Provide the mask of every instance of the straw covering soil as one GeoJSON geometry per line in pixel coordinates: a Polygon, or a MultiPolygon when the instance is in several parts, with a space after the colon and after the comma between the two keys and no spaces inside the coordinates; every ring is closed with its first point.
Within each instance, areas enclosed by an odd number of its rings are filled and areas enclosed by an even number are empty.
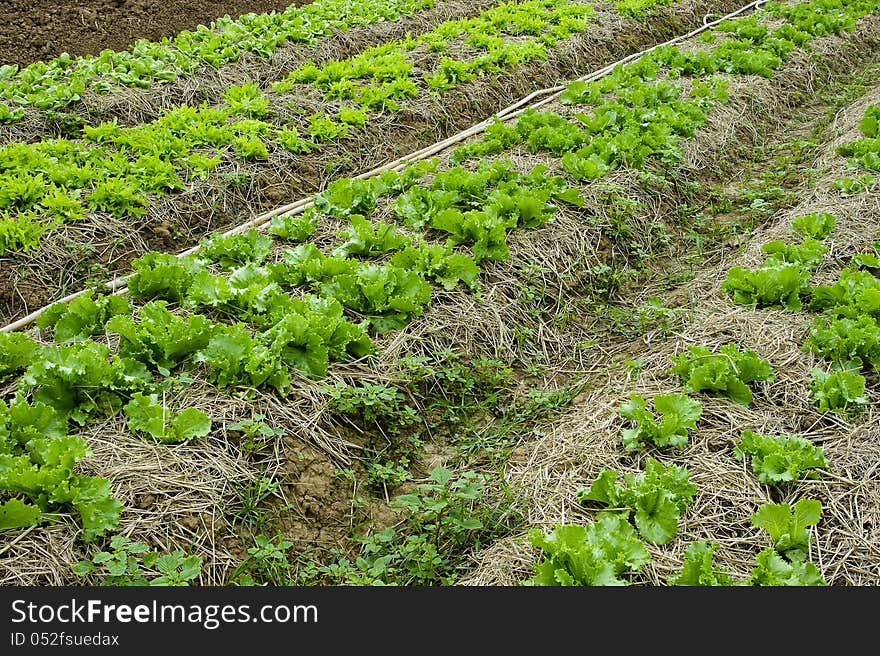
{"type": "MultiPolygon", "coordinates": [[[[617,369],[587,394],[538,441],[518,447],[504,474],[516,497],[515,509],[528,516],[527,525],[551,530],[556,523],[588,522],[596,516],[577,501],[576,493],[591,483],[603,468],[635,473],[643,469],[646,453],[625,453],[619,439],[625,423],[616,410],[633,393],[647,398],[681,391],[678,379],[667,373],[672,357],[685,351],[689,344],[713,348],[732,341],[770,360],[777,381],[759,384],[752,407],[703,396],[703,419],[685,449],[664,455],[661,461],[686,467],[699,492],[679,523],[678,537],[666,546],[649,548],[652,562],[635,580],[650,585],[663,585],[667,577],[679,569],[685,547],[698,540],[720,543],[714,561],[742,581],[748,577],[756,552],[772,545],[765,534],[752,526],[750,516],[763,503],[794,503],[801,498],[822,500],[822,520],[811,532],[811,561],[817,564],[828,584],[872,586],[880,576],[880,425],[876,374],[868,376],[868,410],[855,420],[816,411],[808,387],[813,367],[825,368],[823,362],[800,348],[809,333],[810,313],[752,309],[734,304],[720,286],[731,266],[759,267],[765,256],[759,248],[769,240],[791,238],[790,220],[811,212],[831,212],[838,220],[827,242],[831,250],[813,278],[814,284],[831,284],[854,253],[869,251],[880,225],[880,200],[875,193],[842,198],[831,183],[847,174],[845,159],[833,152],[837,145],[860,137],[856,127],[868,105],[880,103],[880,88],[874,88],[868,95],[838,112],[829,132],[833,137],[813,166],[825,173],[813,191],[804,193],[802,201],[751,235],[740,253],[732,253],[675,292],[686,297],[689,314],[685,328],[670,339],[645,334],[642,348],[625,350],[625,359],[639,357],[641,364],[636,375],[617,369]],[[829,465],[821,480],[804,480],[772,488],[758,483],[747,462],[734,458],[733,449],[743,429],[765,434],[798,434],[823,448],[829,465]]],[[[521,534],[502,540],[474,556],[474,570],[460,581],[462,585],[516,585],[530,577],[540,555],[521,534]]]]}
{"type": "MultiPolygon", "coordinates": [[[[655,394],[680,391],[677,381],[666,374],[671,357],[692,343],[713,347],[733,340],[769,359],[778,379],[757,387],[753,406],[747,408],[722,399],[703,398],[704,418],[685,450],[662,455],[662,460],[686,466],[699,492],[679,523],[679,537],[663,547],[650,547],[652,561],[634,581],[657,585],[680,566],[683,549],[698,538],[721,543],[715,560],[738,578],[745,578],[756,553],[769,545],[766,536],[751,526],[750,517],[760,503],[792,501],[804,496],[823,500],[822,521],[814,532],[810,557],[831,584],[874,584],[880,575],[880,484],[877,464],[880,460],[876,381],[869,379],[871,408],[854,422],[818,413],[808,403],[807,382],[816,359],[802,351],[808,314],[737,307],[719,290],[726,271],[733,265],[758,265],[763,242],[787,235],[790,218],[807,212],[831,210],[839,221],[829,240],[831,251],[817,273],[817,281],[830,282],[853,253],[867,248],[880,221],[880,202],[875,194],[841,199],[829,184],[844,173],[844,161],[832,153],[836,143],[856,137],[856,125],[868,103],[880,100],[878,89],[840,112],[828,131],[834,139],[815,163],[824,173],[814,190],[802,189],[799,205],[773,217],[746,240],[715,246],[720,259],[683,285],[671,285],[663,271],[614,296],[614,302],[633,308],[654,295],[683,310],[675,330],[648,331],[633,341],[615,337],[591,315],[590,289],[602,280],[585,272],[602,263],[620,266],[638,259],[612,235],[607,196],[609,188],[640,202],[626,219],[637,241],[650,250],[652,225],[664,221],[672,236],[669,255],[686,254],[686,226],[675,223],[676,209],[699,200],[690,184],[731,181],[741,166],[756,158],[755,146],[772,142],[833,78],[859,70],[877,52],[880,22],[869,17],[850,35],[817,40],[812,57],[795,56],[772,79],[736,78],[730,84],[730,104],[711,110],[708,124],[687,147],[685,159],[673,184],[621,170],[598,185],[582,185],[585,208],[562,208],[554,223],[510,235],[511,259],[484,268],[481,294],[437,291],[425,314],[406,328],[377,340],[377,359],[332,365],[326,383],[392,383],[402,371],[397,359],[457,349],[470,358],[488,354],[524,368],[539,359],[544,371],[532,378],[522,376],[513,397],[536,388],[555,389],[578,380],[589,385],[567,412],[520,443],[503,469],[513,513],[523,515],[522,530],[474,553],[460,582],[467,585],[516,585],[530,576],[538,555],[525,538],[526,529],[589,519],[595,515],[579,507],[575,494],[604,468],[637,472],[646,454],[622,451],[617,407],[630,393],[655,394]],[[819,481],[797,482],[774,491],[758,484],[746,464],[731,455],[742,428],[767,433],[799,433],[824,447],[830,472],[819,481]],[[566,307],[575,310],[566,322],[557,318],[566,307]],[[545,294],[538,303],[529,296],[536,288],[545,294]],[[622,364],[639,358],[638,372],[622,364]]],[[[271,500],[283,520],[278,523],[296,551],[345,545],[353,515],[351,498],[360,491],[334,473],[345,466],[362,475],[365,455],[387,436],[369,434],[329,412],[326,394],[316,384],[299,380],[286,400],[260,393],[246,400],[197,380],[183,391],[188,405],[207,411],[219,427],[208,441],[183,447],[156,445],[130,435],[119,417],[90,426],[84,435],[96,453],[84,462],[86,473],[109,477],[125,509],[118,532],[165,550],[180,548],[205,558],[201,584],[221,584],[243,556],[240,529],[228,516],[248,482],[278,476],[283,482],[271,500]],[[240,436],[226,426],[257,411],[288,435],[254,458],[245,460],[235,446],[240,436]]],[[[70,519],[21,533],[0,549],[0,584],[55,585],[81,582],[69,570],[86,552],[70,519]]],[[[400,521],[386,498],[405,488],[367,495],[366,517],[379,528],[400,521]]],[[[450,457],[439,438],[412,467],[417,481],[450,457]]],[[[516,150],[509,154],[520,171],[554,161],[516,150]]],[[[493,463],[477,461],[470,464],[492,473],[493,463]]],[[[317,237],[335,231],[328,224],[317,237]]]]}

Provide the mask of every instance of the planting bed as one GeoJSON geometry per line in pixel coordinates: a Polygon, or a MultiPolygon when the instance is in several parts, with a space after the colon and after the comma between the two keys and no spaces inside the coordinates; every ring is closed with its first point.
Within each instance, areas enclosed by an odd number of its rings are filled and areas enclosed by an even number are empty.
{"type": "Polygon", "coordinates": [[[287,0],[235,0],[223,2],[218,15],[218,3],[201,0],[113,0],[68,2],[60,3],[49,0],[7,0],[0,9],[0,64],[27,65],[35,61],[49,59],[66,52],[72,55],[94,55],[106,49],[124,50],[141,38],[156,40],[174,35],[185,29],[192,29],[226,15],[236,18],[243,14],[282,11],[292,4],[287,0]]]}
{"type": "MultiPolygon", "coordinates": [[[[0,258],[10,277],[6,290],[9,320],[41,303],[26,286],[47,288],[46,299],[77,288],[83,275],[68,275],[66,286],[48,283],[69,242],[106,248],[100,230],[119,236],[117,272],[133,274],[116,295],[94,292],[50,308],[31,324],[0,335],[0,580],[7,585],[126,584],[160,580],[194,585],[873,585],[880,574],[880,4],[869,0],[770,3],[561,93],[432,157],[366,179],[345,177],[381,162],[382,147],[430,143],[536,86],[574,76],[692,27],[717,8],[706,3],[632,3],[596,7],[636,34],[597,35],[588,30],[566,37],[547,59],[517,63],[514,74],[474,78],[440,97],[414,96],[401,109],[370,113],[364,131],[292,159],[300,166],[338,156],[357,143],[357,164],[325,170],[283,188],[317,192],[313,206],[280,213],[260,229],[228,237],[208,233],[266,208],[244,191],[224,223],[199,225],[156,251],[123,239],[130,223],[101,212],[53,227],[32,251],[0,258]],[[426,117],[422,136],[402,141],[400,117],[426,117]],[[132,558],[121,573],[107,569],[105,553],[132,558]],[[197,252],[178,258],[164,251],[199,242],[197,252]],[[440,122],[441,110],[454,108],[455,121],[440,122]]],[[[193,199],[221,204],[226,196],[199,184],[149,201],[143,220],[184,221],[193,199]]],[[[339,108],[326,98],[318,67],[293,83],[301,103],[339,108]]],[[[114,104],[119,127],[158,111],[160,85],[145,88],[136,115],[114,104]]],[[[23,126],[50,128],[42,108],[28,106],[2,133],[12,142],[23,126]]],[[[274,153],[255,169],[235,161],[233,146],[219,166],[254,175],[282,173],[274,153]]],[[[189,77],[171,83],[177,103],[189,77]]],[[[70,113],[88,116],[92,95],[70,113]]],[[[254,62],[230,62],[226,71],[241,71],[254,62]]]]}

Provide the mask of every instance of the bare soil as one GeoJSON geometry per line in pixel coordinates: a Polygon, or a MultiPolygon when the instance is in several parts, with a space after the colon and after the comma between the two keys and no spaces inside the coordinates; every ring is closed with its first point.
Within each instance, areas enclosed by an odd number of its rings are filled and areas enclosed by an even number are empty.
{"type": "Polygon", "coordinates": [[[0,4],[0,64],[27,65],[35,61],[51,59],[65,52],[74,55],[96,54],[105,49],[125,50],[140,38],[155,40],[204,25],[227,14],[235,19],[245,13],[261,13],[274,10],[281,11],[293,4],[307,4],[302,0],[226,0],[222,3],[204,0],[90,0],[6,0],[0,4]]]}

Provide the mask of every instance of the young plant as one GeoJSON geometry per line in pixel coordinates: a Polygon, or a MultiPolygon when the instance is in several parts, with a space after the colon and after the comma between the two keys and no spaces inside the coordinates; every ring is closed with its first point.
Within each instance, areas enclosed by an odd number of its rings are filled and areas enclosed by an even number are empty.
{"type": "Polygon", "coordinates": [[[808,554],[810,538],[807,528],[820,522],[822,505],[818,500],[801,499],[792,506],[786,503],[775,504],[771,503],[764,504],[752,515],[751,519],[754,526],[765,530],[773,542],[773,547],[779,554],[784,556],[790,561],[804,562],[808,554]]]}
{"type": "Polygon", "coordinates": [[[666,579],[669,586],[730,586],[737,585],[726,570],[716,567],[713,563],[713,555],[719,546],[716,542],[710,546],[704,541],[697,541],[688,546],[685,552],[684,561],[680,570],[666,579]]]}
{"type": "Polygon", "coordinates": [[[843,369],[835,370],[828,372],[815,367],[812,371],[813,378],[809,385],[812,395],[812,399],[820,412],[829,411],[846,415],[856,415],[862,412],[868,403],[868,399],[865,395],[865,377],[855,371],[843,369]]]}
{"type": "Polygon", "coordinates": [[[800,243],[794,244],[779,240],[775,240],[765,243],[762,247],[762,251],[769,255],[762,268],[777,266],[784,264],[797,264],[808,270],[813,270],[828,252],[828,247],[820,241],[807,236],[800,243]]]}
{"type": "Polygon", "coordinates": [[[8,406],[0,399],[0,490],[17,495],[0,505],[0,524],[5,528],[20,528],[39,524],[70,505],[79,513],[82,529],[81,538],[88,543],[118,526],[122,504],[113,496],[109,481],[102,478],[82,475],[73,471],[79,462],[93,453],[83,438],[68,434],[68,421],[64,413],[40,402],[29,404],[20,399],[8,406]],[[22,501],[19,496],[27,497],[28,502],[22,501]]]}
{"type": "Polygon", "coordinates": [[[865,174],[855,177],[844,177],[839,179],[832,183],[832,186],[840,191],[841,195],[845,197],[872,190],[877,186],[877,178],[871,174],[865,174]]]}
{"type": "Polygon", "coordinates": [[[19,332],[4,333],[0,334],[0,381],[15,372],[25,368],[38,356],[41,346],[25,335],[19,332]]]}
{"type": "Polygon", "coordinates": [[[597,502],[608,506],[616,512],[623,508],[624,515],[631,518],[639,532],[647,540],[659,546],[668,542],[677,534],[677,522],[680,515],[691,502],[696,489],[690,482],[688,470],[675,465],[664,466],[654,458],[648,458],[644,471],[638,474],[625,473],[623,487],[615,481],[619,475],[613,470],[602,470],[590,487],[579,492],[577,497],[582,503],[597,502]]]}
{"type": "Polygon", "coordinates": [[[262,413],[254,412],[250,418],[245,418],[238,421],[226,424],[226,430],[233,432],[240,433],[239,449],[246,455],[254,455],[272,443],[273,441],[284,437],[285,431],[280,428],[275,428],[263,421],[266,417],[262,413]]]}
{"type": "Polygon", "coordinates": [[[254,536],[254,546],[247,548],[247,557],[235,569],[230,576],[230,580],[239,585],[271,585],[282,586],[290,584],[291,577],[290,570],[292,566],[286,553],[294,546],[292,542],[283,539],[280,533],[273,539],[261,534],[254,536]]]}
{"type": "Polygon", "coordinates": [[[621,437],[624,447],[628,450],[638,449],[648,443],[658,447],[682,447],[687,443],[689,431],[694,429],[702,414],[702,403],[683,394],[656,395],[653,400],[655,410],[661,417],[659,424],[654,414],[647,407],[645,399],[637,394],[631,394],[628,400],[621,405],[618,411],[621,416],[634,421],[637,427],[624,430],[621,437]]]}
{"type": "Polygon", "coordinates": [[[187,555],[180,549],[165,554],[151,550],[145,543],[134,542],[122,535],[114,535],[110,542],[110,551],[98,551],[92,554],[91,559],[78,562],[71,570],[76,574],[83,577],[96,572],[102,576],[100,585],[111,586],[188,586],[200,575],[202,560],[198,555],[187,555]]]}
{"type": "Polygon", "coordinates": [[[243,85],[230,87],[222,94],[230,114],[252,118],[259,118],[267,115],[270,103],[269,99],[264,97],[258,85],[252,82],[243,85]]]}
{"type": "Polygon", "coordinates": [[[835,216],[826,212],[816,212],[799,216],[792,220],[791,225],[794,232],[804,238],[810,238],[818,240],[822,240],[828,237],[835,226],[836,220],[835,216]]]}
{"type": "Polygon", "coordinates": [[[20,499],[12,498],[0,504],[0,530],[23,528],[38,525],[42,520],[42,512],[39,506],[21,501],[20,499]]]}
{"type": "Polygon", "coordinates": [[[769,548],[756,555],[756,562],[745,585],[754,586],[822,587],[827,585],[817,567],[811,562],[788,561],[774,549],[769,548]]]}
{"type": "Polygon", "coordinates": [[[42,329],[54,327],[56,342],[66,342],[85,339],[90,336],[103,333],[106,324],[113,317],[120,315],[130,315],[132,311],[131,305],[127,298],[117,295],[98,295],[91,294],[79,296],[67,303],[55,303],[45,310],[36,320],[36,325],[42,329]]]}
{"type": "Polygon", "coordinates": [[[751,456],[752,469],[761,484],[771,485],[798,480],[802,478],[817,479],[821,476],[817,470],[828,466],[823,450],[802,437],[794,435],[764,435],[745,429],[741,434],[741,439],[734,449],[734,455],[741,460],[751,456]]]}
{"type": "Polygon", "coordinates": [[[126,314],[117,315],[108,321],[105,327],[107,332],[119,335],[118,353],[121,357],[130,358],[149,366],[155,367],[158,372],[166,376],[170,374],[170,370],[208,345],[214,330],[214,325],[205,316],[198,314],[183,317],[170,312],[165,301],[158,300],[149,302],[140,307],[138,321],[126,314]]]}
{"type": "Polygon", "coordinates": [[[819,522],[821,515],[821,503],[816,500],[801,499],[792,506],[786,503],[778,504],[769,503],[761,506],[751,519],[754,526],[765,530],[773,542],[773,547],[764,550],[756,556],[756,564],[751,573],[747,584],[755,586],[823,586],[827,585],[815,564],[807,561],[810,539],[807,528],[819,522]]]}
{"type": "Polygon", "coordinates": [[[346,218],[354,214],[364,216],[368,216],[375,206],[379,195],[377,184],[371,180],[364,180],[357,178],[342,178],[329,183],[325,190],[315,196],[315,208],[322,213],[341,218],[346,218]]]}
{"type": "Polygon", "coordinates": [[[219,264],[222,268],[230,269],[240,265],[252,262],[258,264],[262,263],[269,254],[272,243],[271,239],[265,235],[252,228],[245,233],[225,236],[218,233],[214,233],[200,242],[199,257],[219,264]]]}
{"type": "Polygon", "coordinates": [[[106,345],[88,340],[72,344],[45,348],[41,351],[42,357],[31,364],[20,379],[18,387],[21,393],[31,393],[34,402],[45,404],[80,425],[85,424],[94,415],[111,414],[120,408],[125,394],[141,391],[152,383],[153,377],[142,363],[126,358],[114,356],[106,345]]]}
{"type": "Polygon", "coordinates": [[[717,352],[712,352],[708,347],[689,345],[687,353],[671,357],[674,364],[667,373],[678,375],[686,392],[699,392],[704,391],[727,397],[743,405],[749,405],[754,397],[748,385],[758,381],[771,382],[776,380],[769,361],[761,358],[752,350],[741,351],[736,343],[729,343],[720,347],[717,352]]]}
{"type": "Polygon", "coordinates": [[[341,382],[324,389],[330,395],[330,406],[336,411],[357,416],[367,423],[376,423],[394,430],[399,430],[401,426],[411,425],[418,420],[417,410],[408,403],[406,395],[397,388],[367,383],[357,386],[349,386],[341,382]]]}
{"type": "Polygon", "coordinates": [[[845,317],[833,319],[826,316],[817,317],[813,323],[808,338],[804,344],[804,348],[830,361],[835,368],[844,368],[851,365],[859,367],[866,366],[875,371],[880,372],[880,323],[871,315],[864,314],[854,318],[845,317]]]}
{"type": "Polygon", "coordinates": [[[534,566],[535,574],[523,585],[538,586],[592,586],[625,585],[629,583],[622,575],[640,570],[642,566],[650,561],[650,557],[632,525],[622,515],[607,515],[585,526],[572,524],[558,525],[547,535],[535,527],[528,532],[529,543],[543,551],[544,560],[534,566]]]}
{"type": "Polygon", "coordinates": [[[761,308],[780,306],[789,311],[799,311],[802,307],[801,296],[809,293],[810,289],[809,281],[811,274],[803,265],[795,263],[774,261],[754,270],[739,266],[731,267],[722,285],[722,290],[731,294],[735,303],[761,308]]]}
{"type": "Polygon", "coordinates": [[[492,517],[480,503],[486,483],[485,476],[468,471],[456,476],[444,468],[434,468],[426,482],[418,485],[415,492],[398,496],[391,505],[407,511],[407,520],[400,529],[390,528],[356,538],[362,545],[361,552],[353,563],[346,558],[320,569],[333,581],[356,585],[396,583],[406,585],[422,585],[451,584],[456,579],[456,565],[454,557],[479,543],[481,537],[492,532],[492,528],[484,521],[492,517]]]}
{"type": "Polygon", "coordinates": [[[297,215],[278,215],[272,218],[269,227],[268,232],[283,239],[295,242],[302,242],[309,238],[317,229],[317,212],[305,212],[297,215]]]}
{"type": "Polygon", "coordinates": [[[127,424],[130,430],[147,434],[156,439],[166,443],[181,443],[197,437],[204,437],[211,432],[211,420],[205,413],[195,408],[187,408],[177,413],[172,413],[164,404],[159,402],[157,394],[145,395],[141,393],[135,393],[123,409],[127,419],[127,424]]]}
{"type": "Polygon", "coordinates": [[[400,249],[409,243],[409,239],[398,231],[396,226],[379,221],[371,221],[360,215],[354,214],[349,216],[350,225],[347,230],[338,234],[338,236],[345,238],[345,242],[334,249],[332,255],[336,257],[347,257],[351,255],[357,255],[365,257],[375,257],[390,251],[400,249]]]}

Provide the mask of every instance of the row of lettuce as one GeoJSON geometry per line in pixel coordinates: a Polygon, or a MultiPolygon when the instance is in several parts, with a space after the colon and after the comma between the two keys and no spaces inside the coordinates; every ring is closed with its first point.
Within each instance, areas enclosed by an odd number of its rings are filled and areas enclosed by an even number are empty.
{"type": "MultiPolygon", "coordinates": [[[[246,53],[266,60],[278,49],[287,44],[315,44],[318,39],[337,32],[416,15],[435,6],[435,0],[383,0],[379,2],[366,2],[362,0],[318,0],[302,5],[292,4],[282,12],[248,13],[234,19],[228,15],[156,42],[140,38],[129,50],[119,51],[105,50],[94,56],[71,57],[67,52],[47,62],[39,61],[24,67],[11,64],[0,66],[0,100],[0,122],[13,122],[24,117],[24,107],[52,110],[63,109],[78,101],[86,91],[105,93],[127,87],[144,88],[172,81],[195,73],[204,66],[218,68],[238,60],[246,53]]],[[[619,0],[613,4],[619,13],[636,18],[646,19],[654,8],[671,4],[672,0],[619,0]]],[[[533,25],[538,26],[543,22],[536,16],[533,25]]]]}
{"type": "Polygon", "coordinates": [[[0,106],[0,122],[20,120],[28,106],[44,109],[61,109],[79,100],[85,91],[106,92],[123,87],[145,87],[174,80],[207,65],[216,68],[237,60],[246,52],[266,59],[277,49],[287,43],[311,44],[321,37],[352,28],[411,16],[434,6],[434,0],[384,0],[377,2],[358,0],[319,0],[300,6],[293,4],[283,12],[249,13],[235,19],[227,16],[157,42],[139,39],[130,50],[120,51],[105,50],[95,56],[74,57],[64,54],[47,62],[37,62],[25,67],[9,64],[0,66],[0,97],[8,102],[0,106]]]}
{"type": "MultiPolygon", "coordinates": [[[[577,181],[593,180],[618,167],[673,166],[680,160],[680,141],[703,123],[709,105],[727,100],[721,78],[695,82],[684,94],[674,78],[695,73],[752,73],[755,57],[769,63],[768,76],[794,48],[819,35],[851,29],[855,19],[880,5],[817,0],[790,7],[770,4],[764,15],[791,21],[772,31],[752,17],[726,23],[704,41],[718,44],[700,53],[667,48],[596,83],[571,85],[565,101],[590,113],[575,112],[574,121],[552,112],[529,112],[513,128],[498,124],[484,139],[462,147],[454,156],[458,164],[440,172],[435,160],[367,180],[343,179],[330,184],[307,213],[277,216],[268,228],[274,239],[255,231],[227,237],[212,235],[195,255],[181,258],[154,252],[137,260],[128,290],[138,309],[123,296],[94,294],[52,308],[40,318],[40,329],[54,329],[55,344],[40,343],[21,333],[0,334],[0,377],[13,381],[14,397],[0,405],[0,487],[13,497],[0,506],[0,528],[16,528],[53,520],[53,515],[71,507],[79,513],[85,540],[93,540],[116,528],[122,508],[106,480],[75,473],[75,465],[90,453],[85,441],[70,431],[122,411],[131,430],[171,444],[210,434],[213,421],[199,409],[167,407],[164,393],[180,385],[186,371],[199,370],[212,384],[241,392],[266,387],[287,395],[301,379],[322,379],[330,361],[366,357],[376,349],[371,337],[401,328],[422,313],[435,288],[477,287],[481,262],[508,258],[507,232],[547,224],[563,204],[577,209],[585,202],[576,189],[542,165],[522,174],[504,157],[468,167],[465,162],[522,144],[529,151],[559,154],[562,168],[577,181]],[[344,225],[328,254],[309,241],[322,220],[344,225]],[[118,337],[118,348],[110,349],[105,334],[118,337]],[[394,223],[369,218],[382,213],[394,223]],[[668,79],[658,81],[663,66],[668,79]]],[[[606,491],[608,500],[626,501],[622,491],[606,491]]],[[[717,363],[730,362],[733,354],[724,354],[717,363]]]]}
{"type": "MultiPolygon", "coordinates": [[[[234,168],[231,163],[264,160],[277,153],[306,154],[365,126],[371,115],[400,109],[399,102],[419,96],[427,88],[443,94],[480,74],[510,71],[516,65],[547,56],[550,46],[586,28],[595,15],[590,5],[567,4],[552,0],[531,0],[492,7],[474,18],[447,22],[418,38],[388,42],[345,60],[303,65],[274,87],[289,93],[295,106],[301,84],[316,85],[337,110],[304,115],[293,109],[271,118],[272,109],[284,105],[280,96],[268,97],[254,82],[227,88],[222,105],[180,106],[145,124],[125,128],[114,121],[81,126],[81,139],[55,138],[32,143],[16,142],[0,148],[0,253],[38,250],[44,236],[63,224],[101,213],[120,219],[142,218],[156,199],[204,184],[216,169],[234,168]],[[448,39],[459,39],[478,54],[465,61],[442,57],[435,71],[416,81],[407,52],[417,47],[441,50],[448,47],[448,39]]],[[[636,108],[617,119],[618,103],[611,102],[584,128],[546,112],[514,128],[493,129],[484,144],[471,147],[470,156],[484,155],[522,141],[565,155],[564,166],[577,180],[597,178],[622,160],[637,166],[651,151],[674,157],[677,136],[691,134],[705,116],[693,103],[668,103],[663,94],[677,94],[672,86],[649,89],[649,98],[624,99],[636,108]],[[672,116],[649,117],[658,102],[667,105],[672,116]],[[531,133],[551,132],[549,143],[535,142],[531,133]],[[605,127],[612,128],[608,139],[595,138],[605,127]],[[644,131],[640,122],[647,117],[650,123],[644,131]],[[605,126],[612,115],[614,124],[605,126]]],[[[707,58],[670,48],[649,56],[642,71],[626,69],[632,80],[613,80],[608,88],[590,86],[594,98],[580,97],[584,87],[574,87],[565,98],[577,103],[588,102],[614,87],[652,78],[660,65],[685,74],[703,74],[718,71],[769,75],[792,48],[806,43],[812,36],[849,28],[853,20],[870,8],[866,4],[847,11],[843,17],[826,12],[816,25],[806,15],[770,35],[765,26],[746,29],[707,58]]],[[[725,92],[703,84],[696,92],[708,101],[725,92]]]]}
{"type": "Polygon", "coordinates": [[[122,220],[143,217],[156,199],[202,185],[214,173],[211,184],[224,184],[218,171],[234,168],[237,164],[310,153],[362,129],[374,116],[400,110],[404,104],[427,94],[445,95],[478,76],[508,74],[517,66],[548,57],[554,46],[594,24],[596,13],[589,4],[556,0],[526,0],[492,6],[473,18],[445,22],[420,36],[390,41],[343,60],[332,60],[319,66],[311,61],[273,84],[274,92],[266,93],[255,81],[227,88],[219,105],[208,103],[167,108],[154,121],[132,126],[119,125],[116,118],[94,125],[74,124],[72,137],[10,143],[0,147],[0,253],[37,250],[45,234],[64,224],[82,219],[88,214],[106,214],[122,220]],[[299,105],[301,98],[310,96],[303,86],[312,84],[323,92],[325,111],[304,111],[299,105]],[[421,52],[441,53],[457,44],[457,55],[441,57],[429,72],[417,73],[416,61],[425,60],[421,52]]]}
{"type": "MultiPolygon", "coordinates": [[[[836,218],[825,211],[796,216],[790,226],[799,241],[771,240],[761,247],[767,256],[759,268],[732,267],[721,286],[734,302],[756,309],[779,308],[793,312],[805,309],[817,313],[803,348],[826,362],[828,367],[813,367],[809,389],[812,402],[820,412],[832,412],[854,419],[868,404],[865,373],[880,373],[880,253],[880,240],[869,251],[854,255],[833,284],[812,286],[809,281],[829,249],[824,242],[835,226],[836,218]]],[[[528,585],[617,585],[629,583],[626,577],[651,561],[642,539],[661,546],[676,536],[678,519],[691,503],[696,490],[685,467],[666,465],[649,456],[642,474],[624,473],[624,486],[617,483],[619,473],[604,469],[591,485],[578,493],[579,502],[613,508],[593,523],[556,525],[549,534],[534,528],[529,534],[530,543],[544,553],[528,585]]],[[[681,569],[667,577],[668,584],[698,586],[766,585],[816,586],[827,585],[817,567],[807,560],[810,550],[809,528],[821,520],[821,502],[803,498],[792,505],[767,503],[751,516],[752,525],[766,531],[773,545],[758,554],[748,577],[740,581],[712,562],[719,543],[694,542],[686,549],[681,569]]],[[[714,352],[703,346],[688,346],[687,354],[675,356],[669,374],[677,375],[688,393],[703,392],[727,397],[746,406],[753,402],[751,383],[777,380],[769,362],[750,350],[742,352],[735,343],[727,343],[714,352]]],[[[702,403],[686,393],[656,394],[652,412],[643,396],[634,394],[618,408],[619,415],[635,426],[621,431],[621,443],[626,450],[684,448],[703,414],[702,403]]],[[[820,478],[829,467],[823,449],[800,435],[767,435],[744,429],[732,453],[740,459],[751,458],[751,468],[759,483],[774,487],[800,480],[820,478]]],[[[838,147],[838,154],[850,157],[850,168],[878,170],[876,156],[880,106],[869,106],[858,126],[864,137],[838,147]]],[[[857,192],[837,181],[833,185],[848,195],[857,192]]]]}
{"type": "MultiPolygon", "coordinates": [[[[648,454],[643,472],[623,474],[624,486],[617,483],[619,473],[606,469],[578,495],[580,503],[610,507],[591,525],[557,525],[548,535],[536,528],[529,532],[530,542],[545,554],[528,585],[626,585],[628,576],[651,561],[642,539],[661,546],[676,536],[679,518],[692,502],[696,491],[686,467],[665,465],[648,454]]],[[[861,368],[880,371],[880,304],[866,305],[880,297],[880,279],[860,267],[878,267],[879,241],[872,252],[857,255],[835,283],[812,288],[810,308],[824,310],[815,320],[803,349],[829,362],[830,372],[818,366],[812,370],[811,399],[819,412],[833,412],[853,419],[868,405],[861,368]]],[[[634,426],[621,430],[621,445],[628,451],[684,449],[703,416],[703,407],[695,392],[724,397],[748,407],[754,400],[752,384],[778,380],[768,360],[731,342],[713,350],[701,345],[688,345],[686,353],[671,357],[673,365],[666,373],[677,377],[685,393],[658,394],[652,399],[653,410],[643,396],[634,393],[618,407],[618,414],[634,426]]],[[[696,541],[686,548],[681,568],[666,578],[669,585],[713,586],[754,585],[826,586],[818,567],[807,559],[810,552],[809,528],[821,520],[821,501],[803,498],[792,504],[763,503],[751,517],[752,526],[766,530],[773,545],[758,554],[748,577],[740,581],[712,561],[719,544],[696,541]]],[[[798,295],[811,292],[807,287],[788,293],[779,282],[787,277],[779,272],[794,269],[808,279],[829,248],[823,243],[835,226],[835,217],[827,213],[812,213],[797,217],[791,225],[800,242],[772,240],[762,247],[769,256],[757,271],[734,266],[721,286],[734,302],[754,308],[783,307],[791,312],[802,308],[798,295]],[[758,278],[763,295],[742,281],[758,278]]],[[[797,434],[765,434],[743,429],[732,453],[737,459],[751,459],[751,470],[760,484],[775,488],[800,480],[821,478],[829,466],[822,448],[797,434]]]]}
{"type": "MultiPolygon", "coordinates": [[[[218,68],[240,59],[246,53],[266,60],[285,44],[314,45],[321,37],[355,28],[417,15],[435,6],[435,0],[383,0],[379,3],[360,0],[317,0],[303,5],[292,4],[282,12],[248,13],[234,19],[227,15],[210,23],[157,41],[139,39],[130,49],[121,51],[105,50],[96,55],[73,57],[65,53],[47,62],[39,61],[24,67],[13,64],[0,65],[0,110],[0,124],[23,119],[25,106],[46,110],[60,110],[78,102],[85,92],[108,93],[127,87],[145,88],[194,74],[204,67],[218,68]]],[[[645,20],[655,8],[671,4],[675,0],[618,0],[612,4],[619,14],[645,20]]],[[[544,17],[536,15],[531,23],[525,22],[523,34],[536,34],[528,28],[540,30],[544,17]]],[[[577,11],[569,13],[569,21],[577,22],[577,11]]],[[[493,30],[497,25],[484,22],[481,26],[493,30]]],[[[590,13],[589,7],[580,12],[590,13]]]]}
{"type": "Polygon", "coordinates": [[[834,186],[844,196],[850,195],[877,189],[877,179],[875,173],[880,171],[880,106],[871,106],[866,111],[860,123],[859,128],[863,136],[852,142],[841,144],[836,151],[840,154],[847,157],[847,165],[852,175],[845,176],[835,181],[834,186]]]}

